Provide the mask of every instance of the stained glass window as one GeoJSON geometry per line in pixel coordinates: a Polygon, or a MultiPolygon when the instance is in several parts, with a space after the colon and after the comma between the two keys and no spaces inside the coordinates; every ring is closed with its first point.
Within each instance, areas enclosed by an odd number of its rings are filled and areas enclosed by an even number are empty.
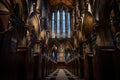
{"type": "Polygon", "coordinates": [[[68,38],[72,37],[70,35],[71,32],[70,31],[71,29],[70,29],[70,24],[72,24],[70,23],[70,12],[68,12],[67,15],[64,9],[64,10],[61,12],[59,10],[56,12],[56,15],[55,14],[54,12],[52,12],[52,38],[55,38],[55,32],[57,32],[57,35],[56,36],[57,38],[60,38],[60,37],[65,38],[66,37],[66,27],[67,27],[67,32],[68,32],[68,38]],[[66,16],[67,16],[67,20],[68,20],[66,25],[66,16]],[[55,16],[56,16],[56,19],[55,19],[55,16]],[[55,27],[55,24],[56,24],[56,27],[55,27]],[[57,30],[55,31],[55,29],[57,30]],[[62,20],[60,21],[60,20],[62,20]],[[61,14],[61,15],[60,14],[61,14]],[[56,21],[55,20],[56,20],[56,21]],[[61,31],[60,30],[61,30],[61,31]],[[61,33],[62,32],[62,33],[61,33]]]}
{"type": "Polygon", "coordinates": [[[68,58],[70,58],[70,52],[68,52],[68,58]]]}
{"type": "Polygon", "coordinates": [[[52,57],[53,55],[53,59],[55,57],[55,53],[53,51],[52,57]]]}
{"type": "Polygon", "coordinates": [[[68,11],[68,38],[70,38],[70,13],[68,11]]]}
{"type": "Polygon", "coordinates": [[[52,38],[55,38],[54,33],[54,11],[52,14],[52,38]]]}
{"type": "Polygon", "coordinates": [[[60,38],[60,13],[58,9],[57,14],[57,38],[60,38]]]}
{"type": "Polygon", "coordinates": [[[63,32],[63,38],[65,38],[65,11],[63,9],[62,15],[62,20],[63,18],[62,22],[63,32]]]}

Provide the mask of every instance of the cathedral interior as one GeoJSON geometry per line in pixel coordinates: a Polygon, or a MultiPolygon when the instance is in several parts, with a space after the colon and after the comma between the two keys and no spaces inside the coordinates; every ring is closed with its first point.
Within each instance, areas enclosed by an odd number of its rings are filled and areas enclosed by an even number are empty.
{"type": "Polygon", "coordinates": [[[0,80],[120,80],[120,0],[0,0],[0,80]]]}

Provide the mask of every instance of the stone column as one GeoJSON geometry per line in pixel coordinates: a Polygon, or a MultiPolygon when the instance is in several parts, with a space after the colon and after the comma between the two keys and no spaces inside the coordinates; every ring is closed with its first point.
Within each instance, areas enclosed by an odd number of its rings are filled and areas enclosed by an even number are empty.
{"type": "Polygon", "coordinates": [[[113,46],[114,45],[111,32],[110,28],[111,26],[109,23],[105,22],[98,22],[100,23],[96,23],[96,35],[97,33],[96,38],[96,44],[99,46],[113,46]]]}
{"type": "MultiPolygon", "coordinates": [[[[69,22],[71,22],[71,33],[73,33],[73,32],[75,29],[75,10],[73,8],[72,12],[72,16],[69,18],[73,19],[69,22]]],[[[70,34],[72,35],[74,34],[70,34]]]]}
{"type": "Polygon", "coordinates": [[[39,14],[40,13],[41,5],[41,0],[37,0],[36,10],[39,14]]]}

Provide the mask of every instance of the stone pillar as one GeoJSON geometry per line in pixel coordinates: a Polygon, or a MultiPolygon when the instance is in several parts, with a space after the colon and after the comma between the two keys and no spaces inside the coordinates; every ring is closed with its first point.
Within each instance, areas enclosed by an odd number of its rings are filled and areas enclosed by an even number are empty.
{"type": "Polygon", "coordinates": [[[27,50],[26,43],[26,39],[25,36],[22,40],[21,38],[18,44],[17,50],[18,60],[18,68],[17,66],[18,72],[17,71],[18,75],[18,77],[17,75],[18,79],[19,80],[25,80],[27,76],[26,75],[26,64],[27,50]]]}
{"type": "Polygon", "coordinates": [[[75,10],[73,8],[72,13],[72,17],[71,15],[72,19],[72,30],[75,30],[75,26],[74,28],[75,24],[75,10]]]}
{"type": "Polygon", "coordinates": [[[37,0],[36,10],[39,14],[41,7],[41,0],[37,0]]]}
{"type": "Polygon", "coordinates": [[[41,73],[42,75],[41,70],[41,54],[42,56],[41,52],[41,48],[40,41],[38,39],[34,44],[33,49],[34,63],[34,75],[33,79],[35,80],[41,78],[41,73]]]}
{"type": "Polygon", "coordinates": [[[113,40],[112,37],[111,29],[109,28],[111,28],[109,23],[105,22],[98,22],[100,23],[96,23],[96,44],[99,46],[114,46],[113,40]]]}

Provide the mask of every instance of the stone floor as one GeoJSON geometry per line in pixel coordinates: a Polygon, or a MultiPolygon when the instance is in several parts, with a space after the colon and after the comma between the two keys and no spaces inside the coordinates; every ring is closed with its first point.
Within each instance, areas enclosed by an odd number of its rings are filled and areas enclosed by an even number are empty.
{"type": "Polygon", "coordinates": [[[45,80],[80,80],[80,79],[68,71],[69,70],[63,69],[57,69],[57,70],[52,73],[53,74],[48,75],[48,78],[47,76],[45,80]]]}

